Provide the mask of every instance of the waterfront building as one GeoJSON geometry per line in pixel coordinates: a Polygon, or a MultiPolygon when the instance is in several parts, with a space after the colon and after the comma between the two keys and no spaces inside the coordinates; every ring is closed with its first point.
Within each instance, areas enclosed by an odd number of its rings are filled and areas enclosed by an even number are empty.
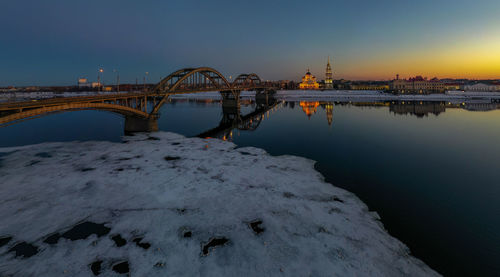
{"type": "Polygon", "coordinates": [[[85,88],[89,88],[91,87],[91,83],[89,83],[87,78],[79,78],[78,81],[78,88],[80,89],[85,88]]]}
{"type": "Polygon", "coordinates": [[[308,89],[306,90],[315,89],[319,89],[319,84],[316,80],[316,77],[310,73],[310,71],[308,68],[307,72],[303,78],[302,76],[302,81],[299,85],[299,88],[302,89],[308,89]]]}
{"type": "Polygon", "coordinates": [[[388,90],[389,88],[389,84],[386,82],[372,81],[370,82],[355,82],[351,83],[350,88],[352,90],[388,90]]]}
{"type": "Polygon", "coordinates": [[[439,79],[435,78],[429,80],[421,76],[417,76],[413,78],[405,79],[400,79],[398,74],[396,78],[392,81],[389,87],[390,90],[395,93],[408,94],[421,94],[440,93],[444,93],[446,89],[444,84],[439,79]]]}
{"type": "Polygon", "coordinates": [[[480,92],[489,92],[500,91],[500,84],[495,84],[478,83],[470,85],[465,85],[464,88],[465,91],[480,92]]]}
{"type": "Polygon", "coordinates": [[[349,80],[342,79],[338,80],[334,80],[333,83],[333,87],[336,89],[343,90],[352,88],[351,87],[351,81],[349,80]]]}
{"type": "Polygon", "coordinates": [[[330,58],[328,55],[328,60],[326,69],[324,89],[330,90],[333,89],[333,76],[332,69],[330,63],[330,58]]]}
{"type": "Polygon", "coordinates": [[[292,90],[297,88],[297,86],[295,82],[294,81],[284,80],[279,80],[277,86],[278,84],[279,89],[284,90],[292,90]]]}
{"type": "Polygon", "coordinates": [[[462,85],[463,84],[457,83],[445,83],[444,85],[446,90],[449,91],[456,91],[461,89],[462,85]]]}

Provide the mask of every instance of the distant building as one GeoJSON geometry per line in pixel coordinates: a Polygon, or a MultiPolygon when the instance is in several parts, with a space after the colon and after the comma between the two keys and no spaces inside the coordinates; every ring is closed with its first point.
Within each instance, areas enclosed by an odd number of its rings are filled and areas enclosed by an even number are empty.
{"type": "Polygon", "coordinates": [[[287,80],[280,80],[278,85],[280,89],[285,90],[292,90],[297,88],[295,82],[287,80]]]}
{"type": "Polygon", "coordinates": [[[500,84],[493,84],[478,83],[470,85],[465,85],[464,88],[465,91],[480,92],[489,92],[500,91],[500,84]]]}
{"type": "Polygon", "coordinates": [[[324,89],[330,90],[333,89],[333,76],[332,69],[330,63],[330,57],[328,57],[328,60],[326,68],[325,80],[324,89]]]}
{"type": "Polygon", "coordinates": [[[93,89],[101,87],[103,87],[103,85],[99,82],[89,82],[87,78],[79,78],[78,81],[78,88],[81,89],[93,89]]]}
{"type": "Polygon", "coordinates": [[[19,90],[19,89],[12,86],[8,86],[7,88],[0,88],[0,92],[15,92],[19,90]]]}
{"type": "Polygon", "coordinates": [[[454,91],[459,90],[461,89],[463,85],[459,83],[444,83],[445,89],[448,91],[454,91]]]}
{"type": "Polygon", "coordinates": [[[351,89],[351,81],[342,79],[338,80],[334,80],[333,82],[333,85],[334,89],[338,89],[340,90],[347,89],[351,89]]]}
{"type": "Polygon", "coordinates": [[[79,78],[78,81],[78,87],[79,89],[86,88],[91,88],[92,86],[92,84],[88,82],[88,79],[86,78],[79,78]]]}
{"type": "Polygon", "coordinates": [[[351,83],[350,88],[352,90],[387,90],[389,89],[389,85],[385,82],[381,82],[374,81],[370,82],[355,82],[351,83]]]}
{"type": "Polygon", "coordinates": [[[303,78],[302,76],[302,81],[299,85],[299,88],[302,89],[319,89],[319,84],[316,80],[316,77],[312,75],[308,68],[307,72],[303,78]]]}
{"type": "Polygon", "coordinates": [[[444,93],[446,89],[444,84],[439,79],[435,78],[429,80],[421,76],[417,76],[413,78],[405,79],[399,79],[399,75],[397,75],[397,78],[391,82],[389,88],[392,92],[396,93],[407,94],[421,94],[440,93],[444,93]]]}

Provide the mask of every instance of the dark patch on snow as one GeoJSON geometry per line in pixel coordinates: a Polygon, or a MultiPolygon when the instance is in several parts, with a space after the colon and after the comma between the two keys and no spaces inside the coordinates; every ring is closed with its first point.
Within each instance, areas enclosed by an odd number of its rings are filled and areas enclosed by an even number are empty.
{"type": "Polygon", "coordinates": [[[81,171],[82,172],[92,171],[96,169],[94,168],[89,168],[91,167],[87,168],[82,168],[81,171]]]}
{"type": "Polygon", "coordinates": [[[35,165],[36,164],[41,162],[38,160],[33,160],[29,162],[26,166],[26,167],[35,165]]]}
{"type": "Polygon", "coordinates": [[[334,201],[342,203],[344,203],[344,201],[336,196],[333,196],[332,200],[333,198],[333,202],[334,201]]]}
{"type": "Polygon", "coordinates": [[[166,156],[164,159],[167,161],[179,160],[181,158],[177,156],[166,156]]]}
{"type": "Polygon", "coordinates": [[[8,243],[8,242],[12,240],[12,237],[8,236],[4,236],[6,237],[0,237],[0,247],[2,247],[8,243]]]}
{"type": "Polygon", "coordinates": [[[99,160],[107,160],[108,158],[108,156],[106,155],[101,155],[103,156],[99,157],[99,160]]]}
{"type": "Polygon", "coordinates": [[[20,242],[10,249],[9,248],[9,252],[15,252],[15,256],[18,257],[23,256],[21,257],[28,258],[37,254],[38,252],[38,247],[35,246],[26,242],[20,242]]]}
{"type": "Polygon", "coordinates": [[[336,208],[331,208],[328,212],[329,214],[336,213],[341,213],[342,211],[338,208],[334,207],[336,208]]]}
{"type": "Polygon", "coordinates": [[[129,160],[136,158],[140,158],[144,156],[141,155],[136,155],[138,156],[130,157],[125,157],[117,159],[120,161],[124,161],[129,160]]]}
{"type": "Polygon", "coordinates": [[[205,174],[208,174],[209,172],[209,170],[205,168],[199,167],[198,166],[197,170],[205,174]]]}
{"type": "Polygon", "coordinates": [[[222,237],[217,238],[217,237],[215,238],[211,238],[205,245],[202,245],[202,254],[205,256],[209,254],[211,248],[214,248],[219,246],[223,246],[229,242],[229,239],[222,237]]]}
{"type": "Polygon", "coordinates": [[[336,196],[322,197],[315,196],[307,198],[308,200],[320,202],[331,202],[335,201],[337,202],[344,203],[344,201],[336,196]]]}
{"type": "Polygon", "coordinates": [[[120,172],[124,170],[124,168],[118,168],[116,169],[115,170],[115,171],[119,171],[120,172]]]}
{"type": "Polygon", "coordinates": [[[149,136],[147,140],[160,140],[160,138],[150,136],[150,138],[149,136]]]}
{"type": "Polygon", "coordinates": [[[101,268],[103,261],[98,260],[96,261],[95,261],[90,264],[90,268],[92,272],[95,276],[98,276],[101,272],[101,268]]]}
{"type": "Polygon", "coordinates": [[[326,229],[326,228],[322,226],[318,228],[318,232],[321,233],[331,234],[331,232],[326,229]]]}
{"type": "Polygon", "coordinates": [[[122,238],[120,234],[118,234],[111,237],[111,238],[115,243],[117,247],[121,247],[125,245],[126,245],[126,240],[122,238]]]}
{"type": "Polygon", "coordinates": [[[46,152],[39,152],[41,153],[36,153],[35,156],[37,157],[46,158],[50,158],[53,156],[50,153],[46,152]]]}
{"type": "Polygon", "coordinates": [[[292,193],[288,192],[284,192],[283,195],[285,198],[295,198],[295,195],[292,193]]]}
{"type": "Polygon", "coordinates": [[[193,235],[191,230],[189,229],[191,228],[185,227],[181,227],[178,232],[179,236],[182,238],[191,238],[192,236],[193,235]]]}
{"type": "Polygon", "coordinates": [[[172,145],[177,146],[175,145],[179,145],[182,143],[176,142],[175,142],[170,145],[172,145]]]}
{"type": "Polygon", "coordinates": [[[122,261],[124,262],[120,262],[112,266],[112,270],[120,274],[124,274],[129,272],[129,266],[128,261],[122,261]]]}
{"type": "Polygon", "coordinates": [[[242,151],[239,152],[243,155],[257,156],[248,152],[242,151]]]}
{"type": "Polygon", "coordinates": [[[185,208],[177,208],[176,210],[180,215],[181,213],[181,215],[186,213],[187,211],[187,209],[185,208]]]}
{"type": "Polygon", "coordinates": [[[151,244],[146,242],[141,242],[143,238],[144,237],[137,237],[139,238],[134,238],[133,241],[136,245],[144,249],[149,249],[151,246],[151,244]]]}
{"type": "Polygon", "coordinates": [[[60,238],[61,237],[59,233],[54,233],[56,234],[53,234],[47,237],[43,242],[49,244],[53,245],[58,243],[58,242],[60,238]]]}
{"type": "Polygon", "coordinates": [[[219,174],[214,176],[211,176],[211,179],[216,180],[220,182],[224,182],[224,179],[222,177],[222,173],[219,174]]]}
{"type": "Polygon", "coordinates": [[[154,267],[158,267],[158,268],[166,266],[165,265],[165,263],[163,262],[157,262],[154,266],[154,267]]]}
{"type": "Polygon", "coordinates": [[[250,228],[254,231],[254,233],[258,235],[266,230],[264,228],[260,226],[263,222],[262,220],[255,220],[249,223],[248,223],[250,228]]]}
{"type": "Polygon", "coordinates": [[[94,234],[98,236],[96,237],[100,237],[109,233],[111,229],[107,227],[103,224],[99,224],[91,222],[85,222],[78,224],[63,234],[62,237],[72,240],[87,239],[90,235],[94,234]]]}

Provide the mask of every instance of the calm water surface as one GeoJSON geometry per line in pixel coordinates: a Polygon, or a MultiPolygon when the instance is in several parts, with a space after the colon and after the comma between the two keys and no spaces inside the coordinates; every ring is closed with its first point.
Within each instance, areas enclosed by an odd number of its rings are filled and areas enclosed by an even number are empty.
{"type": "MultiPolygon", "coordinates": [[[[469,111],[461,108],[443,107],[443,103],[413,103],[409,105],[385,103],[361,104],[314,102],[283,102],[276,109],[269,112],[254,130],[235,130],[227,137],[239,146],[253,146],[263,148],[273,155],[291,154],[305,157],[318,161],[316,167],[331,183],[355,193],[373,210],[378,212],[389,232],[410,247],[412,253],[442,274],[453,276],[500,276],[500,110],[484,111],[469,111]]],[[[78,111],[51,115],[23,122],[0,129],[0,147],[23,145],[50,141],[99,140],[120,141],[124,131],[124,120],[121,116],[106,112],[92,111],[78,111]]],[[[194,136],[219,125],[222,117],[221,104],[217,102],[175,101],[163,106],[158,129],[194,136]]],[[[254,111],[251,104],[242,106],[242,114],[254,111]]]]}

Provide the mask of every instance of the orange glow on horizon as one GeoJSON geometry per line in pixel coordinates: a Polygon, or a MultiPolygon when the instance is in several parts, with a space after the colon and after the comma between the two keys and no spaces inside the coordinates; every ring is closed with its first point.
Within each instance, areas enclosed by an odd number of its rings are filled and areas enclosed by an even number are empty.
{"type": "Polygon", "coordinates": [[[444,44],[406,51],[399,51],[391,52],[387,50],[380,55],[367,57],[363,56],[353,60],[342,61],[334,66],[334,75],[337,79],[341,78],[355,80],[386,80],[393,79],[397,73],[402,78],[420,75],[429,77],[448,78],[489,79],[500,79],[500,32],[497,36],[489,36],[485,38],[478,38],[466,41],[457,41],[444,44]]]}

